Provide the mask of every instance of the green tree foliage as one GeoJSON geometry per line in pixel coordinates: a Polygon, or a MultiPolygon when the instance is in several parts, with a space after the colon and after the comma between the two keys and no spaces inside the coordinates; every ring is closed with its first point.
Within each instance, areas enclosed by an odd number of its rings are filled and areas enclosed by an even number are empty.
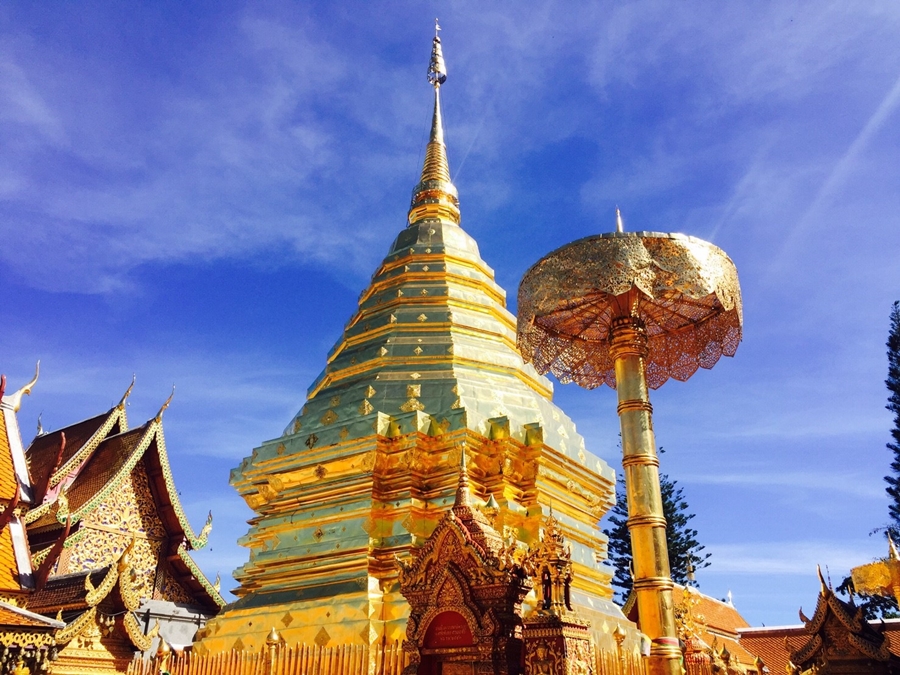
{"type": "MultiPolygon", "coordinates": [[[[889,497],[888,515],[889,519],[887,526],[879,528],[874,532],[884,532],[896,542],[900,543],[900,302],[894,301],[890,315],[890,327],[887,341],[888,373],[885,382],[889,393],[886,407],[893,415],[893,426],[891,430],[891,441],[886,444],[892,454],[891,473],[883,478],[887,484],[886,491],[889,497]]],[[[892,618],[899,617],[897,601],[891,597],[872,596],[859,598],[858,602],[867,619],[892,618]]],[[[838,592],[846,594],[854,592],[852,580],[848,575],[837,588],[838,592]]]]}
{"type": "Polygon", "coordinates": [[[885,476],[884,480],[888,485],[886,491],[890,499],[888,510],[890,522],[887,527],[888,532],[896,543],[900,538],[900,302],[894,301],[890,315],[890,329],[886,344],[888,361],[888,375],[885,383],[889,391],[888,402],[886,407],[893,415],[893,426],[890,433],[892,439],[887,445],[893,456],[891,464],[891,475],[885,476]]]}
{"type": "MultiPolygon", "coordinates": [[[[689,506],[683,494],[683,489],[665,475],[660,475],[660,485],[664,515],[667,522],[667,545],[672,579],[678,584],[697,586],[696,580],[692,578],[695,571],[709,566],[710,553],[704,553],[704,546],[697,541],[697,531],[688,525],[695,515],[689,511],[689,506]]],[[[608,549],[610,562],[615,570],[612,582],[616,600],[622,605],[632,589],[632,554],[630,538],[626,522],[628,517],[624,483],[621,478],[617,481],[616,504],[608,516],[608,527],[603,531],[609,539],[608,549]]]]}

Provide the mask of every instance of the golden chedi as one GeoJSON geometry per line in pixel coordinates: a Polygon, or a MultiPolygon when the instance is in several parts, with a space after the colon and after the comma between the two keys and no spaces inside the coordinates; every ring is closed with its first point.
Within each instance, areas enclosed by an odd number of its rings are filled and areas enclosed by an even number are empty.
{"type": "MultiPolygon", "coordinates": [[[[435,36],[428,76],[434,95],[434,114],[422,172],[413,192],[408,221],[360,297],[358,308],[327,358],[325,369],[309,388],[306,403],[280,437],[263,443],[232,472],[231,482],[255,513],[242,544],[249,549],[249,561],[235,572],[238,599],[206,627],[196,647],[201,653],[260,648],[274,626],[287,644],[344,645],[389,645],[403,641],[409,607],[399,590],[396,558],[421,545],[454,502],[460,448],[467,449],[473,498],[495,505],[497,529],[504,537],[527,544],[537,540],[541,521],[551,506],[572,547],[574,574],[573,601],[593,622],[599,634],[625,620],[611,600],[611,570],[606,564],[606,539],[596,525],[613,503],[615,475],[605,462],[588,452],[572,421],[552,401],[552,384],[523,361],[516,347],[515,317],[505,308],[505,296],[471,236],[462,230],[458,197],[449,170],[440,102],[446,71],[439,38],[435,36]]],[[[616,650],[610,632],[608,649],[616,650]]]]}

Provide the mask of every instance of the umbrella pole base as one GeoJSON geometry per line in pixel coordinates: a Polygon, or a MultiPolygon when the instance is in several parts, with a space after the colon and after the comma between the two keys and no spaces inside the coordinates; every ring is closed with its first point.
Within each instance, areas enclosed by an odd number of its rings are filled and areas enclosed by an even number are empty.
{"type": "Polygon", "coordinates": [[[663,513],[655,440],[652,423],[652,414],[644,368],[647,351],[646,333],[640,321],[632,317],[614,319],[611,331],[610,351],[615,367],[628,513],[628,526],[632,544],[634,583],[641,631],[651,638],[651,649],[647,664],[649,675],[683,675],[682,656],[676,631],[672,590],[666,538],[666,522],[663,513]]]}

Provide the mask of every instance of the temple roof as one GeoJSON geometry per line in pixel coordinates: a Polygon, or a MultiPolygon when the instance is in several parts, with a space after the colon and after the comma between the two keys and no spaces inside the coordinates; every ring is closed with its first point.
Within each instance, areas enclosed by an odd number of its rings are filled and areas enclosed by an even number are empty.
{"type": "Polygon", "coordinates": [[[804,639],[801,645],[790,653],[790,661],[804,669],[824,657],[834,659],[836,650],[840,652],[837,658],[880,662],[892,662],[895,666],[900,665],[900,660],[890,652],[889,644],[882,632],[878,630],[865,620],[862,609],[837,597],[826,584],[819,570],[821,586],[814,615],[810,620],[800,615],[804,620],[804,639]],[[840,636],[840,644],[835,644],[836,636],[840,636]]]}
{"type": "Polygon", "coordinates": [[[844,667],[864,669],[855,672],[897,672],[900,662],[900,620],[866,621],[860,608],[839,598],[825,582],[820,572],[821,588],[812,618],[806,617],[800,609],[801,625],[770,627],[750,627],[739,629],[740,641],[744,648],[759,656],[771,672],[784,672],[792,664],[804,671],[828,663],[834,668],[844,667]]]}
{"type": "MultiPolygon", "coordinates": [[[[154,494],[169,535],[188,542],[190,548],[201,548],[206,544],[207,529],[196,534],[187,519],[173,482],[163,437],[161,418],[154,418],[138,428],[104,438],[78,468],[77,473],[66,485],[65,492],[68,502],[68,510],[75,524],[103,502],[104,498],[117,488],[141,459],[146,458],[154,494]]],[[[30,513],[39,515],[28,518],[31,530],[50,526],[61,527],[65,518],[59,514],[59,504],[47,501],[40,510],[36,509],[30,513]]]]}
{"type": "MultiPolygon", "coordinates": [[[[177,580],[206,609],[214,611],[225,603],[221,596],[190,557],[188,550],[204,548],[211,526],[211,513],[200,533],[196,533],[188,521],[174,484],[165,444],[162,422],[164,407],[157,416],[139,427],[128,430],[124,404],[131,387],[119,404],[105,413],[50,433],[36,436],[27,452],[30,462],[40,473],[40,479],[50,486],[42,504],[29,512],[26,518],[30,533],[40,533],[44,548],[37,555],[46,556],[55,539],[64,536],[67,519],[72,527],[68,537],[77,537],[79,524],[106,501],[140,465],[146,472],[157,512],[165,529],[168,547],[159,553],[169,564],[177,580]],[[63,454],[58,463],[60,442],[64,433],[66,443],[63,454]]],[[[41,599],[51,587],[66,587],[66,577],[51,577],[34,602],[43,603],[41,599]]]]}

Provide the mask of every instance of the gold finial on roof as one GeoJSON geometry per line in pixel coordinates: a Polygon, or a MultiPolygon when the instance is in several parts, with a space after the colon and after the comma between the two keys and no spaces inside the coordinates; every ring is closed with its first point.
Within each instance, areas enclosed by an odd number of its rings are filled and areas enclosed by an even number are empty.
{"type": "Polygon", "coordinates": [[[158,412],[155,418],[157,422],[161,420],[164,412],[169,406],[174,396],[175,390],[175,386],[173,383],[172,391],[170,395],[164,403],[158,412]]]}
{"type": "Polygon", "coordinates": [[[892,538],[888,532],[887,536],[889,545],[889,558],[892,560],[900,560],[900,555],[892,538]]]}
{"type": "Polygon", "coordinates": [[[38,381],[40,368],[40,359],[36,363],[35,373],[33,378],[26,384],[17,391],[9,396],[6,401],[6,405],[12,408],[13,412],[18,412],[20,408],[23,395],[30,395],[33,387],[36,383],[38,381]]]}
{"type": "Polygon", "coordinates": [[[132,391],[136,381],[136,374],[133,374],[132,380],[126,391],[123,395],[119,402],[117,407],[121,408],[125,406],[126,402],[132,391]]]}
{"type": "Polygon", "coordinates": [[[411,225],[426,219],[438,220],[459,225],[460,219],[457,191],[451,180],[446,152],[440,102],[440,87],[447,79],[447,70],[442,52],[441,41],[437,34],[441,27],[436,22],[436,33],[432,43],[432,51],[427,76],[428,81],[434,88],[434,109],[431,130],[419,184],[414,188],[411,206],[408,215],[408,221],[411,225]]]}
{"type": "Polygon", "coordinates": [[[624,231],[623,222],[620,209],[616,206],[616,231],[620,233],[624,231]]]}
{"type": "Polygon", "coordinates": [[[818,564],[817,567],[817,572],[820,582],[821,586],[821,590],[824,595],[828,590],[828,586],[823,575],[821,568],[818,564]]]}

